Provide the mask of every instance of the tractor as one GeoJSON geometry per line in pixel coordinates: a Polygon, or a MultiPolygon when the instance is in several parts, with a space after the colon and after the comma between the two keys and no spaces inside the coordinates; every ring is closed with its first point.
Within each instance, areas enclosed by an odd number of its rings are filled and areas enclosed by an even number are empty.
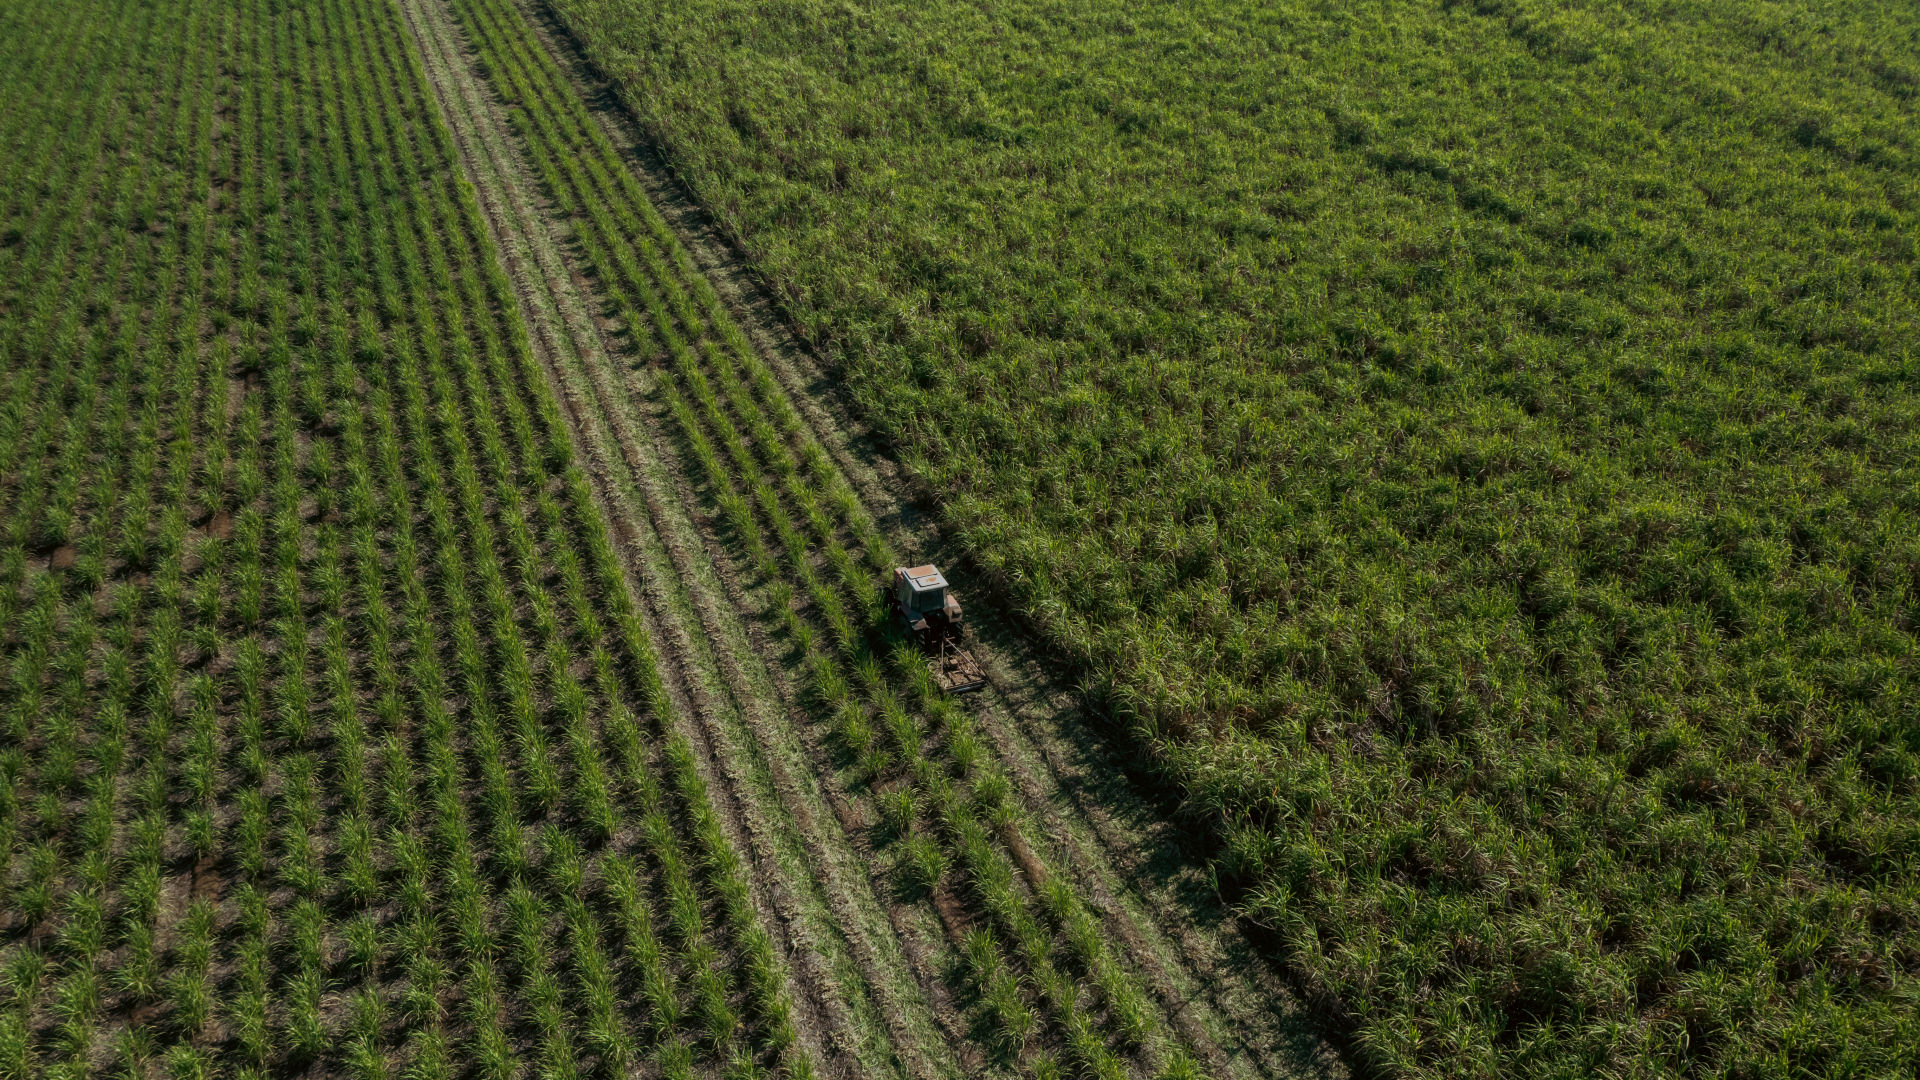
{"type": "Polygon", "coordinates": [[[962,606],[942,574],[931,564],[914,567],[897,567],[885,598],[894,624],[925,653],[936,680],[948,693],[964,693],[980,689],[987,682],[984,670],[964,644],[964,619],[962,606]]]}

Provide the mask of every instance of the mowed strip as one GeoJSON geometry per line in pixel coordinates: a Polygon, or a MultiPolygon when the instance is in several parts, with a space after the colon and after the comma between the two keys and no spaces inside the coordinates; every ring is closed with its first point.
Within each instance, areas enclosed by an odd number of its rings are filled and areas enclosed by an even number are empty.
{"type": "Polygon", "coordinates": [[[729,824],[755,858],[757,903],[786,931],[784,945],[815,1025],[809,1036],[829,1042],[869,1073],[884,1074],[903,1053],[911,1075],[960,1075],[952,1064],[932,1065],[920,1048],[930,1040],[909,1030],[916,1011],[912,984],[888,987],[884,974],[900,970],[898,957],[884,955],[889,942],[859,928],[886,921],[825,805],[792,792],[754,744],[768,708],[782,708],[767,684],[742,628],[700,546],[651,426],[640,416],[616,358],[628,350],[594,316],[602,303],[565,249],[570,230],[539,201],[530,164],[441,2],[413,2],[404,6],[484,212],[534,330],[535,353],[545,362],[654,623],[670,646],[670,685],[708,770],[721,778],[733,801],[729,824]]]}
{"type": "Polygon", "coordinates": [[[7,671],[0,892],[0,1064],[8,1075],[85,1074],[108,1056],[131,1075],[163,1062],[173,1076],[321,1069],[367,1077],[717,1071],[745,1063],[806,1075],[777,960],[657,670],[653,646],[472,201],[463,188],[394,9],[369,0],[301,5],[16,5],[6,114],[17,146],[3,210],[5,441],[0,608],[7,671]]]}

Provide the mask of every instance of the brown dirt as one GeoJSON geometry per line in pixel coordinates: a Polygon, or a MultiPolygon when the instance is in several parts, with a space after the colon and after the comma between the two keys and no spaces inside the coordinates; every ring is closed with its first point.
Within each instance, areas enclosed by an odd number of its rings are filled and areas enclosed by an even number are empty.
{"type": "Polygon", "coordinates": [[[1001,830],[1002,839],[1011,852],[1031,887],[1037,889],[1044,884],[1048,876],[1045,868],[1035,856],[1026,843],[1022,834],[1016,826],[1010,824],[1001,830]]]}
{"type": "Polygon", "coordinates": [[[190,900],[206,900],[213,903],[218,903],[224,890],[225,882],[217,871],[215,859],[210,855],[204,855],[197,860],[192,872],[190,892],[190,900]]]}
{"type": "Polygon", "coordinates": [[[972,924],[971,917],[964,906],[945,882],[940,882],[932,892],[932,901],[950,940],[958,944],[972,924]]]}

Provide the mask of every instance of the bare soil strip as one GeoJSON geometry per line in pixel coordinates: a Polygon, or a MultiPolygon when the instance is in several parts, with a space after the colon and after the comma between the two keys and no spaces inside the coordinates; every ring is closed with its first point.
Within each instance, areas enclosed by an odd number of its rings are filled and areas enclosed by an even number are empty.
{"type": "MultiPolygon", "coordinates": [[[[918,1077],[977,1076],[984,1068],[943,980],[954,922],[889,900],[884,881],[876,880],[861,800],[837,781],[824,740],[798,707],[779,649],[755,623],[761,608],[700,505],[651,389],[654,372],[635,365],[593,316],[601,302],[571,256],[567,225],[541,201],[503,112],[473,68],[463,38],[440,0],[401,0],[448,121],[596,490],[627,557],[631,583],[666,653],[676,704],[753,876],[756,902],[786,952],[802,1039],[831,1070],[918,1077]]],[[[1035,662],[1010,617],[977,589],[969,593],[994,689],[979,696],[982,732],[1010,773],[1031,820],[1036,871],[1072,875],[1156,1000],[1163,1019],[1222,1077],[1337,1075],[1341,1068],[1265,961],[1216,901],[1154,796],[1135,789],[1103,730],[1035,662]]],[[[797,411],[899,550],[953,564],[962,559],[911,497],[911,486],[853,418],[819,363],[790,333],[771,298],[646,141],[543,4],[519,0],[529,21],[784,389],[797,411]]]]}
{"type": "Polygon", "coordinates": [[[954,1017],[936,1016],[923,991],[929,980],[925,958],[908,961],[886,906],[872,893],[865,862],[805,764],[807,751],[792,745],[763,746],[767,732],[791,730],[790,722],[767,715],[787,707],[735,606],[720,597],[723,587],[690,515],[691,497],[661,454],[654,417],[637,415],[645,378],[623,378],[620,346],[592,315],[601,302],[569,254],[567,225],[539,199],[527,165],[497,102],[475,72],[465,39],[440,0],[403,0],[401,7],[418,42],[425,69],[531,330],[532,342],[574,431],[576,448],[627,561],[629,584],[664,655],[666,683],[736,847],[747,857],[756,905],[784,953],[801,1041],[832,1073],[940,1078],[966,1075],[949,1051],[954,1017]]]}

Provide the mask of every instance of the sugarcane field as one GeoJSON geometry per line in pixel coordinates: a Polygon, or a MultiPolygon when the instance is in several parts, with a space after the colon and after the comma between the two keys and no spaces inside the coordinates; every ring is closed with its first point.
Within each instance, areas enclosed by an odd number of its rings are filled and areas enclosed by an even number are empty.
{"type": "Polygon", "coordinates": [[[1920,1074],[1920,7],[1874,0],[976,0],[0,0],[0,1080],[1298,1080],[1911,1078],[1920,1074]]]}

